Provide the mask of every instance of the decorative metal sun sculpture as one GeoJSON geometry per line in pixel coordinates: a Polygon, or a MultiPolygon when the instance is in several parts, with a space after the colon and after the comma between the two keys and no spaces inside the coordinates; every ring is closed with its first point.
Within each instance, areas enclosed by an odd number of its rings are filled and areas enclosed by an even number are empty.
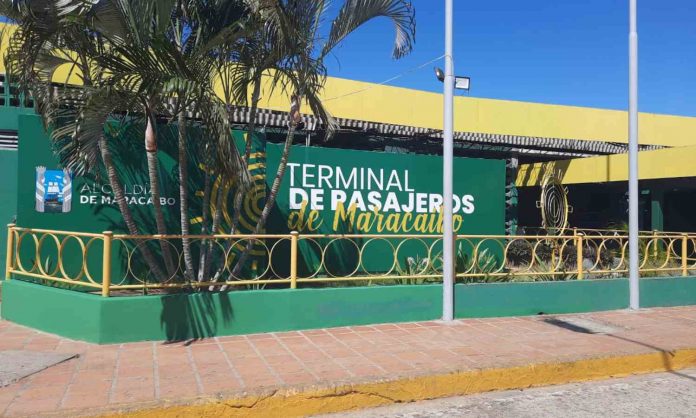
{"type": "MultiPolygon", "coordinates": [[[[266,156],[265,152],[251,153],[248,166],[252,177],[252,183],[249,188],[244,194],[236,233],[251,234],[260,218],[265,202],[266,187],[264,178],[266,156]]],[[[211,183],[210,200],[209,207],[202,210],[209,210],[208,216],[210,220],[216,216],[217,204],[221,205],[220,214],[222,218],[217,230],[212,233],[217,234],[228,234],[234,222],[233,216],[236,193],[235,181],[227,182],[217,178],[211,183]]],[[[202,217],[195,217],[190,219],[192,224],[202,223],[202,217]]],[[[204,190],[197,190],[196,195],[200,196],[204,195],[204,190]]],[[[198,167],[205,173],[206,168],[203,164],[198,167]]]]}
{"type": "Polygon", "coordinates": [[[560,171],[552,171],[544,176],[541,187],[541,200],[537,202],[537,208],[541,208],[542,225],[549,235],[559,236],[563,234],[568,227],[568,215],[573,212],[573,207],[568,204],[568,189],[561,182],[561,175],[560,171]]]}

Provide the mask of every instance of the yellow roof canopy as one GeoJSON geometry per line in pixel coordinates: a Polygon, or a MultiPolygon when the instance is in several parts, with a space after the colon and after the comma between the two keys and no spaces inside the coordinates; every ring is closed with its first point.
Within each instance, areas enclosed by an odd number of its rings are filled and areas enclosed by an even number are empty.
{"type": "MultiPolygon", "coordinates": [[[[627,143],[627,112],[612,110],[467,97],[455,97],[455,131],[488,134],[627,143]]],[[[443,101],[442,94],[330,77],[326,81],[323,97],[325,104],[334,117],[438,130],[442,128],[443,101]]],[[[696,145],[696,118],[645,113],[639,115],[640,143],[645,145],[682,146],[696,145]]],[[[290,107],[288,97],[277,90],[272,96],[267,88],[259,106],[271,110],[288,111],[290,107]]],[[[63,83],[67,80],[74,82],[80,79],[66,65],[54,76],[54,81],[63,83]]],[[[10,29],[0,44],[0,57],[4,56],[10,29]]],[[[0,58],[0,72],[4,72],[4,66],[0,58]]],[[[6,26],[0,22],[0,31],[6,26]]],[[[305,107],[302,112],[309,113],[309,109],[305,107]]]]}
{"type": "MultiPolygon", "coordinates": [[[[628,154],[615,154],[611,155],[522,165],[518,173],[516,184],[521,187],[540,185],[545,174],[558,173],[563,184],[600,183],[622,181],[628,181],[628,154]]],[[[693,163],[696,159],[696,146],[689,146],[639,152],[639,179],[643,180],[696,177],[696,167],[693,163]]]]}

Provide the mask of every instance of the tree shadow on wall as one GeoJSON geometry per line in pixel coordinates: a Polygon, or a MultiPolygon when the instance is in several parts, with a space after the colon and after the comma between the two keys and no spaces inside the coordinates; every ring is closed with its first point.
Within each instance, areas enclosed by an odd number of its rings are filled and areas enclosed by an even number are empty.
{"type": "MultiPolygon", "coordinates": [[[[360,264],[360,250],[364,244],[362,238],[353,237],[344,239],[325,239],[322,248],[324,248],[324,273],[330,277],[346,277],[358,275],[361,269],[360,264]]],[[[336,228],[332,233],[336,234],[347,235],[356,234],[354,225],[341,219],[336,228]]],[[[345,282],[346,286],[355,285],[357,282],[345,282]]]]}
{"type": "MultiPolygon", "coordinates": [[[[150,185],[146,155],[143,144],[144,130],[144,124],[135,122],[124,122],[122,126],[113,129],[113,133],[108,136],[108,143],[114,158],[115,167],[129,203],[132,214],[142,234],[153,234],[157,233],[152,204],[148,204],[150,185]]],[[[176,169],[177,152],[173,128],[162,124],[158,128],[158,162],[160,189],[161,197],[175,200],[175,205],[166,204],[162,206],[167,230],[178,234],[179,227],[178,176],[176,169]]],[[[111,205],[98,205],[95,211],[95,215],[101,216],[103,220],[111,224],[113,231],[127,231],[126,226],[116,203],[112,201],[111,205]]],[[[108,184],[108,179],[103,171],[94,180],[101,184],[108,184]]]]}
{"type": "MultiPolygon", "coordinates": [[[[364,244],[364,238],[348,238],[306,237],[306,235],[322,234],[343,235],[356,234],[355,228],[351,223],[344,220],[339,221],[334,229],[332,225],[334,219],[328,216],[331,212],[322,213],[324,223],[320,231],[310,232],[301,232],[298,247],[298,278],[320,278],[345,277],[357,275],[361,272],[360,263],[360,250],[364,244]]],[[[289,235],[288,220],[291,211],[283,211],[276,204],[271,213],[271,218],[268,224],[270,230],[289,235]]],[[[302,283],[302,287],[327,287],[327,282],[310,283],[302,283]]],[[[330,285],[334,287],[339,286],[350,286],[353,282],[337,282],[330,285]]],[[[289,261],[289,242],[287,246],[287,258],[289,261]]],[[[289,262],[285,270],[289,276],[289,262]]]]}
{"type": "MultiPolygon", "coordinates": [[[[143,124],[137,121],[128,121],[112,129],[108,142],[113,155],[118,176],[125,190],[130,209],[140,234],[157,234],[157,229],[152,204],[146,203],[150,198],[148,170],[143,144],[144,128],[143,124]]],[[[179,234],[181,230],[179,188],[179,173],[176,126],[160,124],[158,128],[158,150],[160,190],[161,195],[166,201],[162,207],[167,234],[179,234]]],[[[189,146],[187,158],[189,166],[189,216],[200,214],[203,209],[195,194],[203,187],[204,175],[201,169],[201,159],[199,146],[200,130],[192,128],[187,131],[189,146]]],[[[128,242],[131,254],[121,250],[118,263],[119,272],[126,272],[130,263],[131,277],[127,284],[135,284],[134,277],[138,277],[142,282],[155,281],[148,278],[152,273],[143,258],[141,250],[134,251],[135,245],[146,246],[156,259],[163,260],[162,249],[156,240],[146,242],[128,242]]],[[[94,212],[115,233],[128,233],[125,223],[116,203],[97,205],[94,212]]],[[[174,265],[179,264],[182,251],[181,240],[171,239],[166,246],[172,249],[174,265]]],[[[109,184],[106,175],[102,172],[93,180],[99,184],[109,184]]],[[[198,233],[197,225],[192,221],[192,233],[198,233]]],[[[193,260],[198,261],[198,254],[193,260]]]]}
{"type": "MultiPolygon", "coordinates": [[[[148,170],[143,143],[144,127],[141,123],[123,123],[109,138],[108,143],[114,157],[115,167],[128,201],[128,205],[140,234],[157,234],[157,228],[152,204],[148,203],[150,198],[148,170]]],[[[161,261],[164,268],[164,256],[158,241],[144,241],[127,240],[119,245],[120,252],[117,265],[123,273],[121,277],[128,277],[126,284],[149,283],[155,282],[150,266],[144,261],[142,247],[146,246],[155,259],[161,261]],[[127,245],[130,251],[126,253],[124,245],[127,245]],[[130,274],[126,273],[130,266],[130,274]]],[[[161,126],[158,130],[160,148],[158,152],[160,188],[162,196],[169,199],[176,197],[177,183],[177,174],[170,169],[174,162],[171,136],[166,126],[161,126]]],[[[116,203],[112,200],[111,204],[98,205],[95,209],[95,215],[100,216],[102,221],[109,224],[109,229],[117,233],[129,233],[122,215],[116,203]]],[[[174,205],[164,204],[162,208],[167,232],[175,234],[179,232],[178,219],[179,207],[177,198],[174,205]]],[[[181,250],[179,241],[172,240],[173,258],[181,250]]],[[[108,178],[101,172],[98,183],[108,184],[108,178]]],[[[114,198],[112,193],[109,197],[114,198]]]]}
{"type": "Polygon", "coordinates": [[[200,292],[196,293],[167,295],[161,296],[161,316],[160,321],[166,337],[167,342],[190,341],[218,336],[220,325],[228,326],[234,319],[234,311],[227,293],[200,292]]]}

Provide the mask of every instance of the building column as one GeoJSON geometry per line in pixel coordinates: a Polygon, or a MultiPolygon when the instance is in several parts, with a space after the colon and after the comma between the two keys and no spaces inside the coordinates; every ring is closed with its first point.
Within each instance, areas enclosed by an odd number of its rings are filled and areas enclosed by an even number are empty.
{"type": "Polygon", "coordinates": [[[664,207],[664,190],[657,188],[656,189],[652,189],[650,194],[651,198],[651,229],[653,230],[664,231],[664,215],[663,211],[664,207]]]}

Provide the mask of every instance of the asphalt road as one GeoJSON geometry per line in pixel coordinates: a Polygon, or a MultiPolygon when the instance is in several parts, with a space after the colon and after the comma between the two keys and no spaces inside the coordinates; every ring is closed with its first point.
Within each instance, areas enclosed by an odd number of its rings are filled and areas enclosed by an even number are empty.
{"type": "Polygon", "coordinates": [[[634,376],[626,378],[504,392],[498,392],[397,405],[349,413],[329,415],[331,417],[358,418],[396,417],[403,418],[447,417],[499,417],[522,418],[558,417],[567,418],[604,417],[608,418],[621,417],[657,417],[662,418],[683,417],[696,418],[696,368],[677,372],[634,376]]]}

